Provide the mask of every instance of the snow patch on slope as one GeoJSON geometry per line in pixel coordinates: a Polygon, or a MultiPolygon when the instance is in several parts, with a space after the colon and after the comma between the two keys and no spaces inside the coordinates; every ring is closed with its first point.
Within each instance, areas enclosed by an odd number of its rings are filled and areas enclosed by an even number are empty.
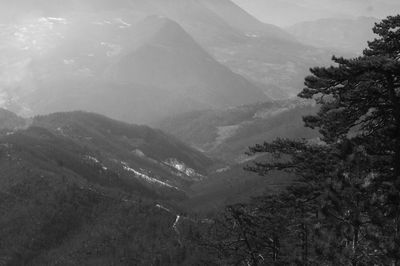
{"type": "Polygon", "coordinates": [[[128,28],[132,26],[132,25],[128,23],[121,18],[116,18],[114,19],[117,23],[121,24],[119,26],[119,28],[128,28]]]}
{"type": "Polygon", "coordinates": [[[175,158],[170,158],[166,160],[165,159],[164,163],[169,166],[186,175],[190,177],[203,177],[202,175],[198,173],[193,169],[187,166],[186,165],[185,163],[181,162],[175,158]]]}
{"type": "Polygon", "coordinates": [[[109,169],[101,163],[97,158],[89,155],[88,155],[84,157],[86,158],[84,159],[86,159],[96,164],[101,166],[101,168],[105,171],[109,169]]]}
{"type": "Polygon", "coordinates": [[[131,172],[135,174],[135,176],[140,178],[148,182],[149,183],[163,186],[174,189],[178,190],[180,189],[167,183],[151,177],[132,168],[125,162],[121,162],[122,165],[125,171],[131,172]]]}
{"type": "Polygon", "coordinates": [[[160,204],[156,204],[156,207],[170,213],[172,213],[171,210],[167,208],[160,204]]]}

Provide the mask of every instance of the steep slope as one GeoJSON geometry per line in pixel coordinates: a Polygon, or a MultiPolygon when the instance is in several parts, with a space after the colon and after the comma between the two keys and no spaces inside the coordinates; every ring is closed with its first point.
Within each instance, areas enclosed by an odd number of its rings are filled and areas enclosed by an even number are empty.
{"type": "Polygon", "coordinates": [[[73,112],[34,117],[31,127],[0,135],[0,227],[0,263],[6,265],[113,265],[149,265],[156,263],[171,265],[171,260],[175,264],[185,264],[186,257],[178,256],[184,250],[180,243],[179,226],[176,222],[177,216],[173,210],[176,201],[181,201],[187,197],[185,191],[189,185],[203,178],[199,173],[205,173],[211,162],[208,158],[171,137],[144,126],[135,126],[109,119],[99,115],[81,112],[73,112]],[[159,206],[169,206],[171,210],[167,211],[159,206]]]}
{"type": "Polygon", "coordinates": [[[277,99],[292,97],[298,93],[303,83],[303,79],[309,68],[317,64],[329,64],[333,52],[301,44],[285,31],[275,26],[262,23],[230,1],[222,0],[217,1],[205,0],[192,0],[188,1],[176,0],[166,1],[155,0],[150,1],[159,13],[176,21],[215,58],[221,63],[227,66],[232,70],[259,85],[268,96],[277,99]]]}
{"type": "Polygon", "coordinates": [[[122,57],[112,69],[114,80],[121,82],[134,82],[160,88],[169,89],[181,97],[189,99],[193,102],[198,102],[198,105],[211,108],[218,108],[256,102],[266,98],[259,88],[217,62],[208,54],[176,23],[170,20],[156,17],[150,17],[137,27],[157,29],[156,33],[143,45],[122,57]]]}
{"type": "Polygon", "coordinates": [[[0,67],[0,101],[3,106],[24,115],[43,114],[56,111],[69,111],[77,109],[86,109],[135,123],[150,123],[170,115],[196,110],[246,104],[266,99],[260,91],[275,99],[291,97],[297,93],[310,66],[322,64],[330,58],[331,53],[298,43],[284,31],[272,25],[263,24],[229,1],[189,0],[126,0],[115,3],[107,0],[99,1],[69,1],[65,2],[42,0],[34,2],[19,1],[15,3],[18,14],[0,25],[5,52],[0,55],[3,63],[0,67]],[[31,10],[28,17],[25,10],[31,10]]]}
{"type": "Polygon", "coordinates": [[[135,172],[127,168],[144,169],[142,174],[146,174],[151,173],[156,178],[160,177],[164,180],[169,180],[173,186],[180,186],[194,181],[207,173],[207,168],[211,166],[212,161],[199,152],[186,146],[178,140],[159,131],[154,130],[146,126],[136,126],[113,120],[100,115],[82,112],[74,112],[72,113],[58,113],[46,116],[36,117],[33,121],[32,125],[49,130],[58,136],[70,139],[82,146],[86,147],[93,151],[97,150],[97,155],[93,156],[87,155],[95,158],[99,161],[112,164],[117,163],[122,168],[128,171],[135,172]],[[179,168],[192,169],[186,172],[182,172],[179,168]]]}
{"type": "Polygon", "coordinates": [[[5,158],[10,157],[13,151],[30,163],[37,160],[37,166],[41,171],[45,169],[57,174],[75,173],[79,178],[95,184],[113,187],[126,191],[138,191],[143,190],[154,197],[173,197],[183,198],[188,191],[189,185],[204,178],[213,162],[201,153],[185,145],[173,137],[145,126],[136,126],[113,120],[100,115],[82,112],[74,112],[72,113],[59,113],[35,117],[29,127],[23,130],[6,131],[0,135],[3,145],[5,158]]]}
{"type": "Polygon", "coordinates": [[[277,38],[289,40],[293,40],[293,36],[292,36],[280,28],[271,24],[262,23],[254,17],[242,9],[233,2],[229,0],[221,0],[217,1],[213,0],[202,0],[201,3],[203,4],[213,12],[223,19],[227,24],[234,28],[239,30],[248,35],[256,34],[261,35],[268,36],[268,38],[277,38]]]}
{"type": "Polygon", "coordinates": [[[299,23],[287,28],[287,30],[301,41],[306,44],[312,45],[320,47],[331,48],[341,51],[351,53],[361,53],[366,46],[367,42],[373,40],[375,36],[371,29],[378,20],[378,19],[370,17],[360,17],[356,19],[337,19],[333,18],[321,19],[314,21],[310,21],[299,23]]]}
{"type": "Polygon", "coordinates": [[[86,162],[79,158],[83,150],[72,142],[63,141],[44,129],[32,128],[24,132],[16,133],[12,136],[0,138],[0,166],[2,170],[0,174],[0,208],[1,212],[0,225],[2,229],[0,233],[0,262],[5,265],[53,265],[57,264],[90,265],[108,265],[117,263],[119,265],[145,265],[154,262],[154,251],[160,256],[166,256],[164,249],[168,245],[168,252],[173,258],[178,243],[176,235],[172,228],[175,217],[156,208],[154,201],[160,199],[159,195],[131,177],[124,179],[120,173],[109,170],[107,174],[102,168],[89,160],[86,162]],[[116,254],[112,249],[118,249],[121,253],[116,254]],[[155,232],[154,225],[158,228],[155,232]]]}
{"type": "MultiPolygon", "coordinates": [[[[6,106],[19,113],[32,114],[43,114],[56,111],[68,111],[84,109],[90,111],[97,112],[130,122],[147,123],[164,118],[165,116],[195,110],[211,108],[220,108],[241,104],[253,103],[267,98],[262,91],[255,85],[216,61],[201,47],[176,23],[166,18],[155,16],[142,19],[146,15],[134,14],[127,18],[111,18],[105,13],[83,16],[79,13],[65,18],[41,18],[26,25],[18,25],[15,35],[2,34],[10,44],[8,55],[4,55],[4,77],[0,77],[0,81],[4,86],[6,106]]],[[[132,13],[121,12],[118,16],[127,16],[132,13]]],[[[5,27],[6,32],[12,29],[5,27]]]]}
{"type": "MultiPolygon", "coordinates": [[[[220,0],[216,1],[208,0],[170,0],[166,1],[158,0],[147,0],[147,9],[177,21],[181,25],[198,41],[208,47],[213,45],[228,44],[240,39],[247,34],[260,34],[272,39],[291,39],[292,37],[282,29],[272,25],[262,23],[253,17],[229,0],[220,0]]],[[[144,0],[135,1],[135,5],[144,0]]]]}

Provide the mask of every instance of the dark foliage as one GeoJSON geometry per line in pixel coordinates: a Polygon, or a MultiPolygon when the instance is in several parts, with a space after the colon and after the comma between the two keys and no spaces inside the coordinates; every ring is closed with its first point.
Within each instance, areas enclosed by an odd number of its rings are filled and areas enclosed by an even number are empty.
{"type": "Polygon", "coordinates": [[[250,154],[267,153],[274,155],[274,160],[256,162],[246,169],[264,175],[274,170],[286,171],[296,175],[298,181],[278,195],[261,197],[248,204],[227,208],[226,217],[220,218],[222,231],[226,233],[217,242],[224,256],[241,265],[399,265],[400,261],[400,66],[400,15],[389,17],[376,25],[373,30],[378,36],[358,58],[348,59],[333,57],[336,66],[311,68],[311,75],[305,79],[306,88],[298,95],[303,98],[314,99],[322,106],[316,115],[304,117],[306,127],[319,129],[322,138],[319,143],[297,140],[280,139],[250,148],[250,154]]]}

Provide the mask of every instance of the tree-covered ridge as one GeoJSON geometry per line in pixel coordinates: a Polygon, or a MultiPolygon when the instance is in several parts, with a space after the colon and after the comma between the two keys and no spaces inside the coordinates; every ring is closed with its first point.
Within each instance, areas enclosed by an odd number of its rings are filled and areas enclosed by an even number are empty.
{"type": "Polygon", "coordinates": [[[269,153],[274,155],[274,160],[254,163],[246,169],[264,175],[273,170],[286,171],[297,175],[297,182],[280,194],[254,199],[252,203],[233,206],[227,209],[225,216],[216,225],[221,231],[230,232],[214,243],[220,253],[225,255],[226,262],[253,265],[399,265],[400,261],[400,56],[400,14],[377,23],[373,30],[379,37],[369,43],[362,56],[351,59],[332,57],[335,65],[330,67],[316,67],[311,69],[312,74],[305,79],[305,87],[298,97],[315,100],[321,107],[319,113],[304,118],[306,127],[319,130],[322,137],[320,143],[313,143],[303,140],[279,139],[271,143],[265,143],[250,148],[250,154],[269,153]]]}
{"type": "Polygon", "coordinates": [[[196,168],[201,165],[205,166],[212,161],[200,153],[186,146],[174,138],[145,126],[138,126],[116,121],[96,114],[81,112],[51,114],[33,118],[29,127],[25,129],[8,129],[0,134],[0,265],[169,265],[184,264],[195,255],[184,255],[189,248],[181,245],[178,233],[182,222],[176,223],[179,210],[174,203],[187,197],[184,187],[197,180],[197,176],[181,172],[173,166],[163,161],[170,158],[196,168]]]}
{"type": "MultiPolygon", "coordinates": [[[[362,56],[353,59],[333,58],[335,65],[331,67],[313,68],[299,97],[316,100],[320,109],[317,114],[303,118],[307,127],[319,130],[322,139],[304,140],[280,139],[253,146],[248,152],[256,161],[247,166],[245,170],[265,176],[271,173],[276,180],[281,175],[294,182],[248,202],[230,206],[223,212],[202,217],[183,204],[194,190],[190,185],[204,178],[212,161],[201,153],[163,133],[144,126],[136,126],[112,120],[99,115],[81,112],[61,113],[33,118],[30,128],[18,130],[19,126],[7,128],[0,135],[0,265],[358,265],[400,265],[400,77],[399,55],[400,16],[386,18],[373,29],[380,36],[370,43],[362,56]],[[199,172],[200,176],[192,176],[190,172],[180,171],[179,160],[199,172]]],[[[241,177],[234,166],[231,170],[219,169],[223,173],[241,177]]],[[[227,190],[233,189],[226,183],[227,190]]]]}

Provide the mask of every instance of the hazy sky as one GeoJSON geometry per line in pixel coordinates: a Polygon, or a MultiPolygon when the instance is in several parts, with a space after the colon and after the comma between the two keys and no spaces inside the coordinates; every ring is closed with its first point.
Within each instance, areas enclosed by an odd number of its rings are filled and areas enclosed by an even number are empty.
{"type": "Polygon", "coordinates": [[[271,23],[280,26],[288,26],[302,21],[313,20],[321,18],[334,17],[346,17],[369,16],[380,18],[386,17],[388,15],[400,14],[400,0],[233,0],[233,1],[264,22],[271,23]]]}

